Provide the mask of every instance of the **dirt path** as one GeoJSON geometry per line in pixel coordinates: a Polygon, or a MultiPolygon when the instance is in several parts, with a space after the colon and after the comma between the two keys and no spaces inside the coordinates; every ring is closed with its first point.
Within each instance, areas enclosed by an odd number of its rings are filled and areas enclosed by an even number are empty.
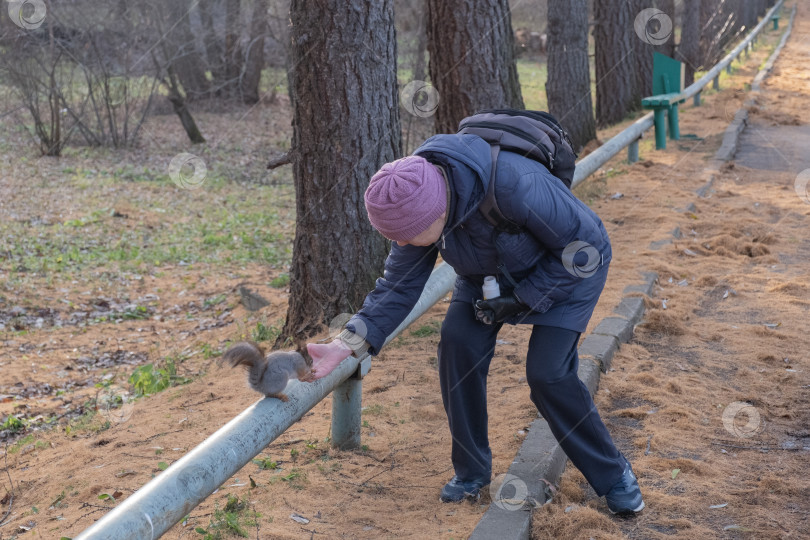
{"type": "MultiPolygon", "coordinates": [[[[637,519],[611,518],[579,473],[569,467],[562,478],[560,498],[534,515],[533,538],[806,538],[810,520],[810,480],[807,475],[810,443],[810,336],[806,330],[810,316],[810,198],[806,190],[810,169],[810,3],[800,2],[795,29],[755,105],[735,163],[720,173],[708,198],[696,200],[697,212],[664,212],[658,221],[666,231],[679,226],[684,238],[656,252],[639,247],[636,259],[640,267],[655,269],[661,275],[655,298],[650,300],[646,324],[640,326],[632,343],[623,347],[614,361],[615,371],[604,378],[596,402],[621,449],[631,458],[648,506],[637,519]]],[[[687,177],[655,187],[648,196],[686,202],[697,185],[687,177]]],[[[632,189],[638,177],[629,174],[616,181],[617,190],[632,189]]],[[[624,219],[624,229],[643,226],[633,210],[624,219]]],[[[702,156],[710,155],[711,145],[694,149],[702,156]]]]}

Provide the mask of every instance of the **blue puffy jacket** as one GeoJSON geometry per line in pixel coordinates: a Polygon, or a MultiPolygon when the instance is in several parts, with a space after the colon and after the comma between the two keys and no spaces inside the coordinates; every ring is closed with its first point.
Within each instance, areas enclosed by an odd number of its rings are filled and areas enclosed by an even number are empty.
{"type": "Polygon", "coordinates": [[[384,275],[377,280],[375,289],[367,296],[361,309],[347,324],[348,329],[366,337],[373,355],[413,308],[421,293],[439,254],[458,274],[451,301],[469,303],[472,314],[474,300],[481,299],[483,278],[488,275],[497,275],[502,294],[513,293],[533,311],[516,316],[505,322],[549,325],[583,333],[604,285],[612,252],[607,232],[598,216],[574,195],[539,162],[502,150],[497,161],[496,200],[504,216],[523,227],[520,233],[495,235],[495,229],[477,209],[490,180],[491,157],[489,144],[476,135],[442,135],[428,138],[414,153],[443,168],[449,183],[450,200],[446,225],[440,238],[435,245],[425,247],[393,244],[385,263],[384,275]],[[499,252],[501,261],[517,284],[515,289],[498,270],[499,252]],[[572,259],[571,253],[584,246],[572,259]]]}

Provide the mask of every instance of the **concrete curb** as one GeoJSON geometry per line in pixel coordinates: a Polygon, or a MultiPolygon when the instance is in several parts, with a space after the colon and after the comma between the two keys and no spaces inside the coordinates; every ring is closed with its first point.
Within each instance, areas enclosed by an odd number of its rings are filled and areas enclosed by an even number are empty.
{"type": "MultiPolygon", "coordinates": [[[[494,483],[491,488],[492,502],[469,538],[473,540],[490,540],[495,537],[504,540],[528,540],[530,536],[532,510],[549,502],[552,496],[548,485],[557,483],[564,470],[567,458],[551,432],[545,419],[539,418],[532,422],[527,435],[509,469],[496,492],[494,483]]],[[[625,287],[623,300],[613,311],[619,315],[604,318],[579,346],[580,361],[578,375],[592,395],[597,391],[600,377],[600,370],[607,371],[618,347],[632,338],[635,325],[640,321],[644,311],[644,299],[637,294],[651,295],[658,276],[655,272],[644,273],[642,283],[625,287]]]]}
{"type": "Polygon", "coordinates": [[[739,136],[745,128],[747,124],[749,114],[747,108],[740,108],[736,113],[731,123],[726,129],[721,146],[716,153],[713,159],[715,163],[715,167],[719,169],[723,164],[732,160],[737,152],[739,141],[739,136]]]}
{"type": "Polygon", "coordinates": [[[752,92],[758,93],[761,89],[761,85],[765,78],[770,74],[781,51],[785,45],[791,33],[798,5],[794,4],[791,13],[790,19],[787,27],[780,42],[774,51],[755,78],[752,84],[752,92]]]}
{"type": "Polygon", "coordinates": [[[796,11],[795,3],[791,13],[790,21],[778,45],[763,67],[757,74],[752,83],[752,90],[740,109],[736,113],[734,119],[725,132],[721,147],[716,154],[713,160],[713,167],[719,170],[725,163],[733,160],[738,149],[740,136],[748,124],[749,109],[756,104],[756,97],[760,90],[761,84],[770,73],[791,32],[796,11]]]}

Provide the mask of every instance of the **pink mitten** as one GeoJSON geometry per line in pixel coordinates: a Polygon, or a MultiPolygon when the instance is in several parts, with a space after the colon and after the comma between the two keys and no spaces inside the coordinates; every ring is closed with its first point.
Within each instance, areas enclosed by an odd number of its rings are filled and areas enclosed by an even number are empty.
{"type": "Polygon", "coordinates": [[[335,339],[327,344],[306,343],[307,350],[313,361],[312,371],[315,379],[323,378],[333,371],[342,361],[354,352],[341,339],[335,339]]]}

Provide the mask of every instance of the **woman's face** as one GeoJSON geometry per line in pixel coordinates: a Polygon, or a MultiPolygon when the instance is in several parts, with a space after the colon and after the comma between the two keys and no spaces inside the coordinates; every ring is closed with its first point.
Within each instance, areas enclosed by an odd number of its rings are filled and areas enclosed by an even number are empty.
{"type": "Polygon", "coordinates": [[[409,245],[418,246],[428,246],[433,244],[439,240],[446,221],[446,210],[441,216],[428,227],[429,228],[412,239],[405,241],[396,241],[397,244],[401,246],[409,245]]]}

